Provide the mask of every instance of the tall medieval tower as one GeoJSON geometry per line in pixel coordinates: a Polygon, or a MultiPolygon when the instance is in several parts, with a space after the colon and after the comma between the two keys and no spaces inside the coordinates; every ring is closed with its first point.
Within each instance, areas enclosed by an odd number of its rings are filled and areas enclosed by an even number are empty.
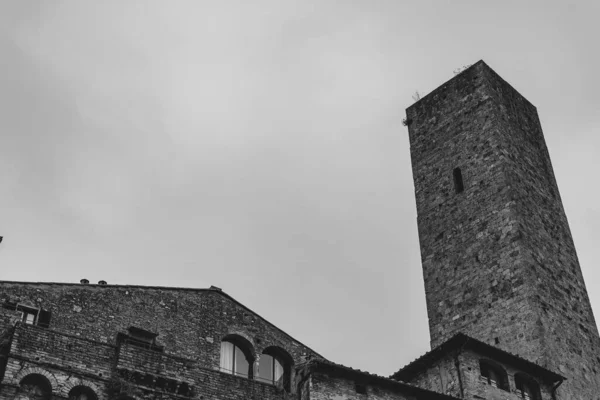
{"type": "Polygon", "coordinates": [[[407,124],[409,129],[413,174],[418,215],[418,226],[432,346],[436,346],[460,331],[563,374],[569,379],[558,390],[561,399],[600,399],[600,339],[555,179],[536,108],[484,63],[479,61],[407,109],[407,124]]]}

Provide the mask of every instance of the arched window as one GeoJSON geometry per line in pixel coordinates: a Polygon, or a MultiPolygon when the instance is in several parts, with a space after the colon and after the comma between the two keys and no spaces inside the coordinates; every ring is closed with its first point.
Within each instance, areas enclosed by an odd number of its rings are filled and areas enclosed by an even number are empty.
{"type": "Polygon", "coordinates": [[[40,374],[30,374],[23,378],[20,383],[19,393],[16,398],[23,400],[27,399],[32,400],[49,400],[51,396],[52,390],[51,384],[46,377],[40,374]]]}
{"type": "Polygon", "coordinates": [[[70,391],[68,395],[68,400],[97,400],[97,396],[94,391],[90,388],[86,386],[74,386],[70,391]]]}
{"type": "Polygon", "coordinates": [[[271,355],[265,354],[260,355],[259,368],[258,378],[256,379],[266,383],[275,384],[282,380],[284,371],[281,362],[271,355]]]}
{"type": "Polygon", "coordinates": [[[480,360],[480,370],[481,376],[486,383],[490,385],[504,390],[509,391],[508,378],[506,373],[504,369],[500,366],[488,360],[480,360]]]}
{"type": "Polygon", "coordinates": [[[463,192],[464,188],[463,179],[462,174],[460,168],[456,167],[453,171],[454,184],[456,193],[460,193],[463,192]]]}
{"type": "Polygon", "coordinates": [[[231,336],[224,339],[221,343],[220,366],[220,371],[248,378],[252,378],[252,368],[254,360],[252,356],[251,347],[250,343],[238,336],[231,336]]]}
{"type": "Polygon", "coordinates": [[[518,394],[521,399],[530,400],[541,400],[541,395],[539,385],[534,379],[521,373],[517,373],[515,376],[515,384],[518,394]]]}
{"type": "Polygon", "coordinates": [[[278,347],[272,346],[266,348],[260,357],[258,375],[257,380],[284,388],[286,391],[290,391],[291,376],[291,372],[293,364],[293,358],[284,350],[278,347]]]}

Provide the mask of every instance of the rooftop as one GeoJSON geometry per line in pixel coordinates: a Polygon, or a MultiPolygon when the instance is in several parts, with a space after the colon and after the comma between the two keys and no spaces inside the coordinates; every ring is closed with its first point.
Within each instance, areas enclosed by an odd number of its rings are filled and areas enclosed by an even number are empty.
{"type": "Polygon", "coordinates": [[[458,333],[451,338],[434,349],[426,353],[390,376],[390,378],[400,380],[410,380],[419,373],[440,358],[452,351],[456,350],[469,349],[488,356],[495,360],[505,362],[520,368],[524,371],[537,376],[556,382],[567,379],[561,375],[512,353],[473,338],[462,333],[458,333]]]}

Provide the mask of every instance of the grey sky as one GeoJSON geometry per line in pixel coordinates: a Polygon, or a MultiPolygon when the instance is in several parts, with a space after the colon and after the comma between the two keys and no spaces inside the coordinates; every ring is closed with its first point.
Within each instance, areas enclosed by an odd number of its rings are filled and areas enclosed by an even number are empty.
{"type": "Polygon", "coordinates": [[[39,1],[3,0],[0,7],[0,234],[6,237],[0,248],[0,280],[79,282],[80,277],[112,283],[196,287],[216,285],[304,343],[334,361],[386,376],[429,349],[407,132],[400,122],[415,90],[425,94],[452,77],[455,69],[482,59],[537,106],[596,316],[600,319],[600,273],[596,267],[600,228],[598,177],[600,145],[598,26],[598,1],[559,2],[539,1],[216,1],[39,1]]]}

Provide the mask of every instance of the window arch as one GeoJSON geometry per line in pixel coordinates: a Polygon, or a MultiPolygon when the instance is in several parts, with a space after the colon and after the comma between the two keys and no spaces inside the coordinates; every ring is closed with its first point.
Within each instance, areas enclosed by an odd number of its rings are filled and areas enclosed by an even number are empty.
{"type": "Polygon", "coordinates": [[[22,379],[20,383],[19,393],[16,398],[18,399],[41,400],[49,400],[52,393],[52,387],[49,380],[44,376],[40,374],[29,374],[22,379]]]}
{"type": "Polygon", "coordinates": [[[481,376],[486,383],[492,386],[508,391],[510,390],[509,387],[507,374],[505,370],[499,365],[488,360],[480,360],[480,370],[481,376]]]}
{"type": "Polygon", "coordinates": [[[260,357],[257,380],[284,388],[288,392],[290,391],[291,377],[291,372],[293,365],[293,358],[284,350],[275,346],[270,346],[265,349],[260,357]]]}
{"type": "Polygon", "coordinates": [[[528,400],[541,400],[541,394],[539,384],[532,378],[522,373],[516,373],[515,376],[515,384],[517,391],[517,393],[521,399],[528,400]]]}
{"type": "Polygon", "coordinates": [[[81,385],[73,387],[69,392],[68,395],[68,400],[98,400],[97,396],[93,390],[86,386],[81,385]]]}
{"type": "Polygon", "coordinates": [[[253,374],[253,368],[254,358],[252,352],[252,346],[249,341],[242,337],[237,335],[229,335],[223,339],[221,343],[220,364],[220,370],[223,372],[247,378],[252,378],[253,374]]]}

